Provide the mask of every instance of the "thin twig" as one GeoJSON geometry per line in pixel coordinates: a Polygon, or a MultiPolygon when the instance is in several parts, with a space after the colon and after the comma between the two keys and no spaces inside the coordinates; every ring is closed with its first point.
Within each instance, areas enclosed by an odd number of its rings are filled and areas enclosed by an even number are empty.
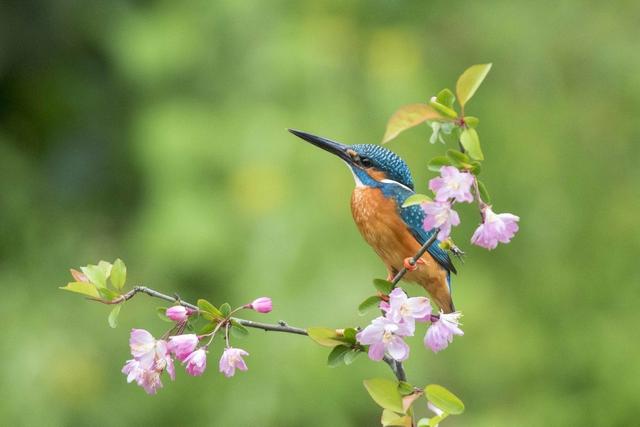
{"type": "MultiPolygon", "coordinates": [[[[418,251],[409,261],[410,265],[414,266],[422,256],[428,249],[436,240],[439,232],[439,228],[435,228],[432,235],[418,251]]],[[[407,267],[403,267],[394,277],[391,282],[395,287],[398,283],[408,271],[407,267]]]]}
{"type": "MultiPolygon", "coordinates": [[[[195,305],[187,302],[175,296],[170,296],[145,286],[136,286],[125,294],[113,301],[107,301],[97,300],[106,303],[122,303],[131,299],[138,294],[143,294],[169,302],[179,304],[200,313],[200,309],[195,305]]],[[[289,326],[286,322],[280,321],[276,324],[271,324],[236,318],[231,319],[246,327],[270,331],[297,334],[300,335],[309,335],[305,329],[289,326]]],[[[406,375],[402,363],[387,356],[385,356],[383,360],[390,368],[399,381],[406,381],[406,375]]],[[[424,251],[417,253],[414,258],[419,258],[424,251]]]]}
{"type": "MultiPolygon", "coordinates": [[[[167,295],[145,286],[135,286],[132,290],[121,296],[119,303],[129,300],[139,293],[145,294],[150,296],[170,302],[179,304],[195,311],[200,312],[199,308],[197,306],[172,296],[167,295]]],[[[279,324],[272,324],[259,322],[233,317],[230,319],[243,326],[251,328],[260,329],[266,331],[270,331],[296,334],[301,335],[308,335],[305,329],[279,324]]]]}

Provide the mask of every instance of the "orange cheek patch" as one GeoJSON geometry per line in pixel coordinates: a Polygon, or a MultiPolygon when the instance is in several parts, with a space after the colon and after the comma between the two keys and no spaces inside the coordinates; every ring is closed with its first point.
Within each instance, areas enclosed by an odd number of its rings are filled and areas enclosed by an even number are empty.
{"type": "Polygon", "coordinates": [[[369,175],[370,176],[377,181],[380,181],[384,179],[388,179],[386,173],[382,172],[383,171],[376,170],[373,168],[367,168],[366,171],[369,175]]]}

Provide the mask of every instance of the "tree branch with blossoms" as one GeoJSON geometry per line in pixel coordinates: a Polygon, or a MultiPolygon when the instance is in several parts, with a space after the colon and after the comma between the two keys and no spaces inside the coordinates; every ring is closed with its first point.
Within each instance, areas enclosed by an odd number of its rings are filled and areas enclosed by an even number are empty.
{"type": "Polygon", "coordinates": [[[121,369],[129,383],[134,382],[149,394],[154,394],[163,387],[162,375],[165,371],[171,380],[175,380],[175,363],[179,362],[190,376],[201,376],[206,369],[211,346],[216,339],[223,342],[224,348],[218,362],[218,371],[227,377],[233,377],[237,371],[246,371],[248,352],[231,344],[235,338],[248,335],[250,329],[307,336],[320,345],[331,349],[327,359],[328,366],[351,365],[364,352],[372,360],[386,362],[395,378],[373,378],[364,380],[364,386],[372,398],[382,409],[381,424],[385,426],[419,427],[436,426],[448,416],[463,413],[464,405],[460,399],[444,387],[434,384],[418,387],[408,382],[403,363],[409,356],[410,349],[404,338],[415,335],[420,324],[428,324],[423,343],[436,354],[448,347],[456,336],[464,335],[460,324],[461,312],[434,312],[429,298],[421,296],[411,297],[398,284],[405,274],[416,269],[426,251],[439,240],[440,247],[460,257],[463,253],[450,238],[452,228],[460,224],[460,217],[453,208],[455,204],[477,202],[482,220],[470,239],[472,244],[491,250],[501,243],[508,243],[518,230],[519,217],[509,213],[494,214],[486,187],[478,178],[484,158],[477,130],[479,119],[465,114],[465,107],[490,70],[491,64],[473,65],[461,75],[456,84],[456,95],[449,89],[442,90],[426,104],[413,104],[400,108],[389,120],[383,143],[387,143],[409,128],[425,123],[432,129],[430,143],[452,144],[457,147],[446,150],[446,155],[435,157],[429,161],[428,168],[440,174],[429,181],[428,187],[434,195],[413,194],[403,202],[403,208],[418,204],[424,213],[423,229],[431,236],[390,280],[373,279],[376,294],[365,299],[357,308],[361,317],[376,307],[382,313],[363,328],[356,326],[340,328],[317,327],[303,328],[291,326],[285,322],[267,323],[250,320],[239,316],[243,310],[269,314],[273,307],[271,299],[265,296],[235,307],[226,302],[217,306],[202,298],[194,304],[139,284],[125,291],[127,268],[120,259],[112,263],[103,261],[71,271],[74,280],[61,289],[85,295],[89,300],[112,306],[108,319],[109,325],[115,329],[122,306],[140,293],[171,304],[157,308],[158,317],[170,324],[163,335],[157,338],[144,329],[131,329],[129,341],[131,357],[121,369]],[[421,396],[426,397],[426,405],[435,415],[415,420],[414,406],[421,396]],[[455,108],[456,99],[460,106],[460,113],[455,108]]]}

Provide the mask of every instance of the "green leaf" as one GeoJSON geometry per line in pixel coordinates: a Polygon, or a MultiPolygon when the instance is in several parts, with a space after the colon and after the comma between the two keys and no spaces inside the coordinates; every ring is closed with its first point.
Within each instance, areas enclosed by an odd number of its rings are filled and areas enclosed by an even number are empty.
{"type": "Polygon", "coordinates": [[[108,262],[101,260],[97,265],[100,270],[104,273],[105,278],[109,278],[111,272],[112,266],[112,264],[108,262]]]}
{"type": "Polygon", "coordinates": [[[405,200],[402,205],[403,208],[415,205],[424,204],[422,203],[430,202],[432,199],[426,195],[422,194],[414,194],[405,199],[405,200]]]}
{"type": "Polygon", "coordinates": [[[438,93],[436,97],[436,101],[440,104],[445,106],[449,108],[452,108],[455,101],[455,96],[451,90],[447,88],[445,88],[438,93]]]}
{"type": "Polygon", "coordinates": [[[224,317],[228,317],[231,311],[231,307],[229,303],[223,303],[220,307],[220,311],[224,317]]]}
{"type": "Polygon", "coordinates": [[[344,362],[346,365],[350,365],[364,352],[356,349],[352,349],[352,350],[345,354],[344,357],[344,362]]]}
{"type": "Polygon", "coordinates": [[[350,348],[346,346],[341,345],[333,348],[333,350],[329,353],[327,361],[328,366],[335,367],[343,363],[344,363],[344,357],[350,350],[350,348]]]}
{"type": "Polygon", "coordinates": [[[478,180],[477,182],[478,184],[478,188],[480,195],[484,202],[490,204],[491,200],[490,196],[487,189],[485,185],[482,181],[478,180]]]}
{"type": "Polygon", "coordinates": [[[380,406],[386,409],[399,413],[404,413],[402,405],[402,397],[398,390],[398,382],[382,378],[375,378],[373,379],[364,380],[364,385],[373,400],[380,406]]]}
{"type": "Polygon", "coordinates": [[[470,163],[471,159],[465,154],[457,150],[449,149],[446,153],[447,156],[455,166],[460,167],[464,167],[470,163]]]}
{"type": "Polygon", "coordinates": [[[121,295],[111,289],[105,287],[103,288],[97,288],[99,293],[102,297],[104,299],[108,301],[112,301],[120,296],[121,295]]]}
{"type": "Polygon", "coordinates": [[[370,310],[373,308],[378,306],[380,299],[378,296],[371,296],[364,300],[358,307],[358,312],[360,316],[364,315],[370,310]]]}
{"type": "Polygon", "coordinates": [[[335,329],[333,329],[322,327],[312,327],[307,329],[307,332],[310,338],[320,345],[327,347],[334,347],[338,345],[342,345],[346,342],[337,334],[335,329]]]}
{"type": "Polygon", "coordinates": [[[390,410],[384,409],[382,414],[381,421],[383,427],[389,427],[393,426],[404,427],[411,427],[411,417],[407,415],[400,415],[390,410]]]}
{"type": "Polygon", "coordinates": [[[381,279],[374,279],[373,282],[374,285],[377,290],[385,295],[387,295],[393,290],[394,286],[390,281],[381,279]]]}
{"type": "Polygon", "coordinates": [[[123,288],[126,281],[126,276],[127,272],[125,263],[120,259],[116,259],[112,267],[110,276],[110,280],[112,284],[115,289],[120,290],[123,288]]]}
{"type": "Polygon", "coordinates": [[[469,101],[479,87],[490,70],[492,65],[491,63],[487,64],[482,64],[474,65],[465,70],[458,80],[456,86],[456,92],[460,105],[463,106],[469,101]]]}
{"type": "Polygon", "coordinates": [[[352,344],[356,344],[357,342],[356,338],[357,332],[358,331],[354,328],[346,328],[343,333],[343,337],[345,341],[352,344]]]}
{"type": "Polygon", "coordinates": [[[469,127],[474,128],[476,128],[479,123],[479,119],[477,117],[471,116],[465,116],[464,119],[465,124],[469,127]]]}
{"type": "Polygon", "coordinates": [[[111,311],[108,317],[108,322],[110,327],[112,328],[116,328],[117,326],[118,317],[120,312],[121,306],[120,304],[117,304],[111,311]]]}
{"type": "Polygon", "coordinates": [[[205,299],[198,299],[197,304],[198,307],[201,312],[201,314],[205,319],[210,320],[218,320],[224,317],[218,309],[205,299]]]}
{"type": "Polygon", "coordinates": [[[471,158],[478,160],[483,160],[484,158],[480,145],[479,138],[477,133],[475,129],[471,128],[465,128],[461,133],[460,137],[460,141],[462,145],[471,158]]]}
{"type": "Polygon", "coordinates": [[[471,173],[477,176],[478,175],[481,173],[481,163],[477,161],[472,161],[471,163],[471,167],[470,169],[471,173]]]}
{"type": "Polygon", "coordinates": [[[214,332],[213,331],[217,325],[217,323],[213,322],[209,322],[202,326],[198,332],[198,335],[206,335],[212,332],[214,332]]]}
{"type": "Polygon", "coordinates": [[[97,286],[102,288],[106,286],[106,269],[102,268],[97,265],[88,265],[81,268],[81,270],[90,282],[97,286]]]}
{"type": "Polygon", "coordinates": [[[442,119],[442,116],[436,112],[433,108],[425,104],[410,104],[402,107],[395,112],[388,121],[386,131],[382,142],[386,143],[393,139],[402,132],[410,128],[418,125],[428,120],[433,120],[442,119]]]}
{"type": "Polygon", "coordinates": [[[398,385],[398,390],[400,394],[404,396],[412,394],[414,392],[414,388],[412,385],[405,381],[401,381],[398,385]]]}
{"type": "Polygon", "coordinates": [[[442,167],[451,165],[451,162],[449,158],[445,156],[439,156],[431,159],[428,163],[428,169],[435,172],[439,172],[442,167]]]}
{"type": "Polygon", "coordinates": [[[95,298],[99,298],[100,296],[96,287],[96,286],[91,283],[81,282],[69,282],[66,286],[58,288],[64,290],[89,296],[95,298]]]}
{"type": "Polygon", "coordinates": [[[430,427],[430,423],[428,418],[420,418],[417,423],[417,427],[430,427]]]}
{"type": "Polygon", "coordinates": [[[437,97],[432,97],[429,103],[430,106],[439,113],[446,117],[454,119],[458,117],[458,113],[453,109],[446,106],[437,101],[437,97]]]}
{"type": "Polygon", "coordinates": [[[167,307],[157,307],[156,310],[156,312],[159,318],[164,321],[168,322],[173,323],[173,320],[172,320],[166,316],[166,313],[167,307]]]}
{"type": "Polygon", "coordinates": [[[243,338],[249,335],[249,332],[247,328],[236,322],[232,322],[230,329],[230,333],[235,337],[239,338],[243,338]]]}
{"type": "Polygon", "coordinates": [[[432,384],[425,387],[425,392],[426,398],[443,411],[454,415],[461,414],[465,408],[463,402],[458,397],[442,386],[436,384],[432,384]]]}

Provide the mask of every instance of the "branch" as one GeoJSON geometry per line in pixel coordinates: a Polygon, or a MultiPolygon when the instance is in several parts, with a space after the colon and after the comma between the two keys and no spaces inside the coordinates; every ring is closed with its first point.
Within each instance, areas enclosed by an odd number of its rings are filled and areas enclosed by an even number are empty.
{"type": "MultiPolygon", "coordinates": [[[[139,285],[134,287],[132,290],[110,302],[99,300],[97,301],[112,304],[117,304],[122,303],[131,299],[138,294],[143,294],[169,302],[176,303],[200,313],[199,308],[195,305],[182,300],[177,295],[171,296],[165,294],[148,287],[139,285]]],[[[232,317],[233,320],[246,327],[270,331],[288,333],[300,335],[308,335],[307,331],[301,328],[289,326],[283,321],[278,322],[278,324],[270,324],[232,317]]],[[[406,381],[406,374],[402,363],[387,356],[385,356],[383,360],[390,368],[399,381],[406,381]]],[[[421,248],[422,253],[419,252],[414,258],[419,258],[423,252],[421,248]]]]}
{"type": "MultiPolygon", "coordinates": [[[[134,287],[132,290],[111,301],[107,301],[100,299],[93,299],[106,304],[119,304],[127,301],[131,299],[136,295],[140,293],[169,302],[176,303],[200,313],[199,308],[195,305],[182,300],[178,295],[172,296],[167,295],[148,287],[139,285],[134,287]]],[[[233,317],[230,319],[245,327],[276,332],[288,333],[308,336],[307,330],[301,328],[289,326],[283,321],[273,324],[259,322],[233,317]]],[[[382,359],[390,368],[399,381],[406,381],[406,374],[402,362],[393,359],[387,356],[382,359]]],[[[409,264],[413,266],[436,240],[439,229],[435,228],[433,234],[409,261],[409,264]]],[[[399,282],[408,271],[407,267],[403,267],[392,280],[394,287],[399,282]]]]}
{"type": "MultiPolygon", "coordinates": [[[[145,286],[135,286],[133,289],[115,300],[114,303],[119,303],[130,300],[136,295],[141,293],[170,302],[174,302],[198,312],[200,312],[198,307],[182,300],[177,296],[171,296],[167,295],[145,286]]],[[[280,322],[277,324],[270,324],[232,317],[230,318],[243,326],[251,328],[260,329],[266,331],[270,331],[297,334],[300,335],[308,335],[306,330],[300,328],[288,326],[285,322],[280,322]]]]}

